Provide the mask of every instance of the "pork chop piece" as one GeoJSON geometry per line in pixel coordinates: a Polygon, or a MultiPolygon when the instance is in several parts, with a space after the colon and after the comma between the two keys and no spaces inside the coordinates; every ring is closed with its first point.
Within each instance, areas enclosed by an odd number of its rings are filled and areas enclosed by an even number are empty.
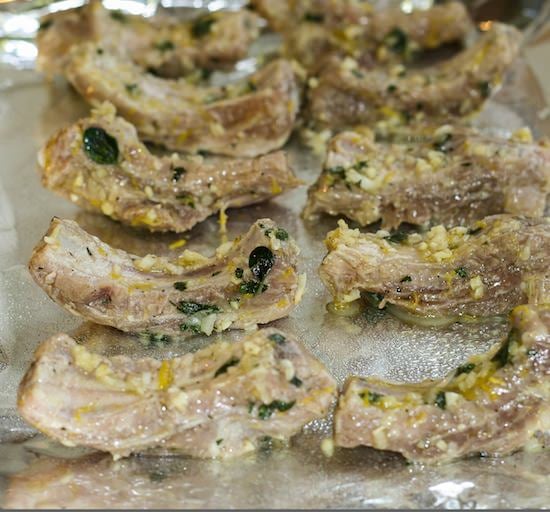
{"type": "Polygon", "coordinates": [[[435,123],[444,123],[451,117],[465,116],[478,110],[503,78],[504,74],[517,56],[522,35],[515,27],[493,22],[491,29],[481,35],[475,44],[441,64],[415,70],[398,67],[368,69],[359,67],[356,61],[349,58],[344,61],[335,58],[321,74],[315,88],[309,89],[309,115],[318,126],[327,126],[333,129],[386,120],[394,124],[405,123],[416,118],[428,117],[435,123]]]}
{"type": "Polygon", "coordinates": [[[103,51],[94,44],[84,43],[72,49],[66,71],[67,78],[81,95],[94,106],[106,101],[113,103],[119,114],[137,127],[139,134],[144,140],[162,145],[169,149],[191,152],[205,151],[231,156],[252,157],[267,153],[282,146],[290,136],[299,107],[299,89],[291,62],[281,59],[270,62],[260,70],[241,81],[225,87],[205,87],[192,85],[182,79],[177,81],[162,79],[145,72],[138,66],[116,54],[103,51]]]}
{"type": "Polygon", "coordinates": [[[373,378],[350,377],[346,383],[335,414],[335,444],[344,447],[366,446],[398,452],[411,461],[429,463],[447,462],[457,458],[475,455],[502,456],[523,449],[536,449],[550,446],[550,409],[549,405],[550,349],[550,306],[546,304],[538,307],[527,305],[517,306],[511,314],[511,329],[509,337],[491,348],[487,353],[474,356],[439,382],[426,382],[416,385],[390,383],[373,378]]]}
{"type": "Polygon", "coordinates": [[[48,141],[39,157],[43,185],[86,209],[103,213],[111,218],[132,226],[144,227],[152,231],[165,231],[184,232],[214,213],[229,207],[240,207],[264,201],[295,187],[300,183],[289,168],[285,152],[279,151],[255,158],[204,157],[200,155],[189,156],[174,154],[162,157],[154,156],[139,140],[135,128],[122,118],[116,117],[114,107],[105,103],[89,117],[61,130],[48,141]]]}
{"type": "Polygon", "coordinates": [[[43,433],[68,446],[83,446],[109,452],[116,458],[157,448],[204,458],[224,458],[236,456],[255,450],[266,436],[280,440],[287,440],[309,422],[326,415],[336,395],[337,384],[321,363],[309,354],[301,344],[276,329],[263,329],[249,335],[237,343],[219,342],[197,352],[163,361],[150,358],[132,359],[126,356],[105,357],[89,351],[66,334],[59,334],[42,343],[36,352],[31,366],[20,385],[18,397],[18,409],[23,418],[43,433]]]}
{"type": "Polygon", "coordinates": [[[423,235],[418,234],[406,235],[400,232],[391,235],[386,231],[380,231],[376,234],[363,234],[346,226],[341,220],[339,228],[329,233],[325,242],[329,250],[319,269],[321,278],[337,303],[359,299],[360,293],[366,292],[379,303],[381,309],[387,304],[396,314],[403,310],[416,315],[457,319],[463,316],[485,316],[506,314],[514,307],[529,301],[550,302],[549,287],[542,284],[550,282],[549,268],[550,248],[550,219],[531,219],[503,214],[488,217],[472,225],[470,229],[458,227],[448,230],[442,225],[436,226],[423,235]]]}
{"type": "Polygon", "coordinates": [[[189,21],[181,21],[172,17],[158,15],[150,19],[105,9],[100,1],[92,1],[84,6],[54,13],[43,17],[37,36],[38,55],[37,60],[38,69],[48,75],[62,74],[68,61],[68,54],[73,46],[85,41],[96,42],[106,51],[123,55],[144,68],[154,70],[157,75],[174,78],[198,69],[221,69],[229,67],[246,56],[249,46],[259,36],[260,19],[257,15],[247,10],[211,13],[189,21]]]}
{"type": "Polygon", "coordinates": [[[285,46],[287,53],[295,58],[313,74],[317,74],[323,68],[327,55],[338,54],[340,60],[347,55],[357,59],[361,65],[371,67],[382,64],[407,62],[420,51],[433,49],[449,43],[461,42],[473,26],[465,6],[460,2],[450,2],[424,10],[415,10],[410,13],[405,13],[399,8],[391,8],[374,10],[366,3],[356,3],[352,6],[347,2],[330,2],[330,6],[322,6],[327,1],[321,0],[295,16],[298,23],[292,25],[284,32],[285,46]]]}
{"type": "Polygon", "coordinates": [[[439,127],[424,127],[393,143],[376,143],[374,134],[369,130],[350,131],[339,134],[330,141],[323,171],[317,181],[309,190],[304,216],[313,219],[320,213],[345,216],[364,226],[381,220],[383,229],[397,228],[401,223],[422,224],[467,225],[486,216],[502,212],[533,217],[543,217],[550,188],[550,148],[530,141],[529,132],[522,130],[508,138],[501,138],[484,135],[474,130],[443,125],[439,127]],[[521,140],[517,135],[524,135],[527,140],[521,140]]]}
{"type": "Polygon", "coordinates": [[[201,333],[208,335],[228,329],[248,328],[287,316],[301,299],[305,284],[305,275],[299,276],[296,270],[298,248],[287,232],[268,219],[260,219],[242,236],[219,247],[214,257],[208,258],[187,249],[175,262],[152,254],[141,258],[113,248],[85,232],[73,221],[54,218],[45,237],[35,248],[28,267],[34,279],[54,301],[72,313],[99,324],[108,325],[127,332],[148,333],[186,337],[201,333]]]}

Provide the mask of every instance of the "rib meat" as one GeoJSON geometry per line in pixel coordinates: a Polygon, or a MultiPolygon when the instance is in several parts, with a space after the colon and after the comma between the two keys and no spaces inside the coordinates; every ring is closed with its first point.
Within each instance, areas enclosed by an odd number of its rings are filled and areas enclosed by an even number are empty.
{"type": "Polygon", "coordinates": [[[450,116],[464,116],[477,111],[501,80],[518,53],[522,33],[513,27],[493,22],[492,28],[481,35],[476,43],[456,56],[440,64],[415,70],[400,67],[361,69],[354,60],[333,59],[320,76],[317,85],[309,90],[309,109],[312,120],[320,126],[327,126],[333,129],[357,124],[381,121],[397,124],[427,117],[444,122],[450,116]]]}
{"type": "Polygon", "coordinates": [[[161,76],[176,77],[197,69],[227,68],[246,56],[250,45],[259,35],[260,17],[247,10],[211,13],[190,21],[181,21],[165,16],[156,16],[150,19],[105,9],[99,1],[93,1],[83,6],[51,14],[43,18],[37,36],[38,55],[37,68],[49,75],[62,74],[67,61],[68,53],[73,46],[85,41],[92,41],[100,44],[104,50],[124,55],[144,68],[153,70],[161,76]]]}
{"type": "Polygon", "coordinates": [[[342,302],[358,299],[361,292],[367,292],[379,302],[379,308],[389,303],[414,314],[439,317],[482,316],[506,314],[515,306],[534,300],[544,303],[550,300],[547,284],[550,280],[548,272],[550,253],[550,224],[547,219],[536,220],[502,214],[489,217],[472,225],[470,229],[457,227],[447,231],[443,226],[436,226],[424,235],[415,234],[407,236],[400,232],[391,235],[386,231],[380,231],[376,234],[364,234],[350,228],[341,220],[339,228],[329,233],[326,240],[329,252],[321,264],[320,276],[337,302],[342,302]]]}
{"type": "Polygon", "coordinates": [[[253,157],[280,148],[290,136],[299,106],[299,89],[291,63],[281,59],[273,61],[254,74],[240,82],[223,87],[206,87],[192,85],[182,79],[177,81],[162,79],[145,72],[138,66],[116,54],[105,51],[91,43],[84,43],[72,49],[66,71],[66,76],[80,94],[93,105],[108,101],[114,104],[119,114],[135,125],[141,137],[145,140],[159,144],[171,149],[193,152],[204,151],[232,156],[253,157]]]}
{"type": "Polygon", "coordinates": [[[31,275],[52,299],[72,313],[99,324],[112,326],[127,332],[188,336],[201,333],[208,335],[228,329],[248,328],[287,316],[301,299],[305,283],[305,276],[298,276],[296,269],[298,248],[287,232],[268,219],[259,220],[241,237],[220,247],[214,257],[207,258],[197,253],[185,250],[176,262],[152,255],[141,258],[113,248],[85,232],[73,221],[54,218],[46,235],[35,249],[29,264],[31,275]]]}
{"type": "Polygon", "coordinates": [[[19,388],[18,407],[23,418],[42,432],[68,446],[83,446],[109,452],[116,458],[157,448],[205,458],[237,456],[253,450],[267,437],[286,441],[308,422],[326,415],[336,394],[336,383],[321,363],[312,357],[299,343],[277,330],[265,328],[236,343],[219,342],[195,353],[169,360],[160,361],[152,358],[134,359],[125,356],[105,357],[89,351],[66,334],[59,334],[46,341],[38,348],[31,366],[19,388]]]}
{"type": "Polygon", "coordinates": [[[502,456],[524,448],[531,449],[548,447],[550,443],[549,379],[550,375],[550,309],[548,305],[537,307],[523,305],[514,309],[511,316],[512,329],[508,338],[495,346],[485,354],[475,356],[439,382],[427,382],[415,385],[389,383],[377,379],[352,377],[347,381],[335,415],[335,441],[338,446],[349,447],[363,445],[402,453],[407,459],[420,462],[443,462],[470,455],[502,456]]]}
{"type": "Polygon", "coordinates": [[[88,118],[62,130],[49,140],[39,158],[44,186],[89,210],[101,212],[114,219],[132,226],[144,227],[152,231],[186,231],[209,216],[228,207],[240,207],[264,201],[297,186],[299,182],[288,165],[285,153],[281,151],[250,159],[174,155],[156,158],[139,140],[135,128],[120,117],[115,117],[114,109],[109,105],[104,105],[88,118]],[[103,147],[87,148],[88,137],[95,136],[98,144],[110,144],[99,137],[104,133],[115,140],[110,143],[116,154],[111,164],[97,163],[97,154],[103,147]]]}
{"type": "Polygon", "coordinates": [[[396,228],[403,222],[412,224],[441,223],[447,226],[468,224],[486,216],[502,212],[533,217],[543,217],[550,188],[550,148],[530,142],[487,136],[474,131],[444,125],[437,128],[422,128],[397,143],[376,143],[371,131],[344,132],[333,138],[329,145],[323,172],[309,191],[308,200],[304,215],[310,218],[321,212],[337,215],[344,215],[362,225],[366,225],[382,220],[383,228],[396,228]]]}

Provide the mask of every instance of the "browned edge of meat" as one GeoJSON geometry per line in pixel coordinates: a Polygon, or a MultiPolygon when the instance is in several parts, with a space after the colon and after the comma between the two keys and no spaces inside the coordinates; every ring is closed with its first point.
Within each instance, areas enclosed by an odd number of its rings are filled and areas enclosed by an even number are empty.
{"type": "Polygon", "coordinates": [[[160,76],[175,78],[198,69],[222,69],[231,66],[246,56],[250,45],[259,35],[260,19],[257,15],[247,10],[210,13],[189,21],[180,21],[173,17],[157,15],[149,19],[103,8],[101,1],[92,1],[81,7],[58,12],[43,17],[37,35],[38,56],[37,68],[48,75],[62,74],[72,47],[86,41],[96,42],[106,51],[113,52],[126,56],[144,68],[152,70],[160,76]]]}
{"type": "Polygon", "coordinates": [[[533,142],[528,130],[522,129],[506,139],[485,135],[472,129],[444,125],[437,127],[423,127],[397,141],[377,143],[373,132],[365,129],[340,133],[330,140],[323,171],[316,182],[309,190],[304,217],[311,219],[322,213],[345,216],[364,226],[381,220],[383,229],[398,228],[401,223],[421,225],[428,223],[449,226],[466,225],[491,214],[506,213],[536,217],[543,217],[550,189],[550,148],[533,142]]]}
{"type": "Polygon", "coordinates": [[[364,445],[383,450],[399,452],[412,461],[429,463],[446,462],[460,457],[476,455],[502,456],[522,449],[533,450],[550,446],[549,380],[550,374],[550,305],[546,304],[538,307],[523,305],[514,309],[511,315],[511,331],[508,338],[495,345],[486,353],[472,357],[442,380],[414,385],[389,383],[377,379],[353,377],[349,378],[340,397],[335,417],[335,444],[344,447],[364,445]]]}
{"type": "Polygon", "coordinates": [[[396,125],[423,121],[427,116],[433,122],[448,122],[449,117],[462,117],[477,112],[501,82],[506,72],[518,54],[522,35],[515,27],[493,22],[491,29],[481,35],[476,43],[442,64],[416,70],[393,66],[388,69],[379,68],[373,69],[361,68],[353,58],[343,60],[333,59],[320,76],[314,87],[309,88],[309,113],[311,120],[319,126],[327,126],[333,129],[377,122],[384,122],[396,125]]]}
{"type": "Polygon", "coordinates": [[[184,232],[211,215],[230,207],[241,207],[268,200],[297,186],[300,182],[292,172],[285,153],[281,151],[250,159],[222,158],[172,154],[164,157],[156,157],[139,141],[135,127],[116,115],[113,106],[104,104],[89,117],[61,130],[50,139],[42,150],[39,159],[43,185],[87,210],[99,212],[125,224],[154,231],[184,232]]]}
{"type": "Polygon", "coordinates": [[[156,448],[206,458],[223,458],[241,455],[255,449],[269,438],[286,441],[309,422],[326,415],[336,395],[336,383],[321,363],[310,355],[301,344],[280,331],[273,329],[262,329],[235,343],[219,342],[197,352],[163,361],[150,358],[132,359],[126,356],[105,357],[89,351],[66,334],[59,334],[42,343],[37,350],[30,368],[21,382],[18,397],[18,409],[24,419],[45,434],[67,446],[83,446],[109,452],[116,458],[156,448]]]}
{"type": "Polygon", "coordinates": [[[255,73],[238,82],[225,87],[204,87],[191,85],[183,79],[176,81],[159,78],[145,72],[139,67],[116,55],[105,52],[93,44],[83,44],[73,49],[66,71],[67,78],[81,95],[94,106],[108,100],[114,105],[120,115],[135,125],[141,138],[162,145],[169,149],[191,152],[207,151],[213,153],[241,157],[252,157],[267,153],[283,146],[291,134],[299,107],[299,87],[291,62],[281,59],[273,60],[255,73]]]}
{"type": "Polygon", "coordinates": [[[375,234],[364,234],[350,228],[341,220],[339,228],[329,233],[325,242],[329,251],[318,270],[321,278],[337,303],[358,300],[363,292],[381,308],[386,306],[396,315],[404,311],[416,315],[432,317],[447,317],[451,321],[463,318],[506,314],[514,307],[531,301],[550,302],[548,284],[541,288],[540,282],[550,282],[548,273],[550,253],[550,224],[547,219],[531,219],[503,214],[488,217],[468,227],[456,227],[449,230],[439,224],[424,234],[389,233],[382,230],[375,234]]]}
{"type": "Polygon", "coordinates": [[[196,334],[210,334],[228,329],[251,328],[287,316],[301,299],[305,288],[305,275],[299,276],[296,268],[299,249],[287,232],[268,219],[261,219],[255,222],[245,234],[219,247],[215,256],[208,258],[192,251],[185,250],[176,261],[150,254],[142,258],[113,248],[85,232],[73,221],[53,218],[47,233],[34,250],[29,266],[32,277],[54,301],[72,313],[99,324],[108,325],[127,332],[176,336],[184,338],[196,334]]]}

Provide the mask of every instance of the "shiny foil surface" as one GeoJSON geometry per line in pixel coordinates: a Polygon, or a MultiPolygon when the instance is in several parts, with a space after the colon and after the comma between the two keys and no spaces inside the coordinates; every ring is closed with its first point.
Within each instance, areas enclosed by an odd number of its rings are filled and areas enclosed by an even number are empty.
{"type": "MultiPolygon", "coordinates": [[[[16,389],[38,344],[56,332],[69,332],[98,352],[136,356],[172,357],[223,339],[239,339],[243,332],[233,332],[148,348],[138,339],[106,327],[83,323],[54,304],[31,279],[26,266],[33,247],[44,234],[52,216],[70,218],[111,245],[139,255],[152,253],[175,257],[179,251],[168,248],[171,243],[185,237],[186,248],[210,254],[221,242],[217,218],[213,217],[182,236],[152,234],[124,227],[102,216],[86,213],[41,187],[36,168],[37,151],[46,140],[60,128],[87,114],[89,108],[62,79],[49,83],[31,69],[32,50],[25,46],[18,67],[3,60],[0,70],[0,507],[134,508],[403,508],[542,508],[550,506],[550,453],[520,453],[501,459],[475,458],[438,466],[409,465],[399,455],[367,449],[337,449],[330,459],[320,451],[320,442],[332,433],[329,420],[312,423],[285,448],[273,448],[229,461],[198,460],[184,457],[137,456],[114,462],[109,455],[62,447],[37,434],[16,415],[16,389]]],[[[363,308],[351,316],[339,316],[326,309],[331,297],[318,278],[317,269],[326,252],[323,242],[325,233],[336,226],[336,217],[308,223],[300,217],[308,187],[320,173],[321,161],[294,136],[288,146],[292,166],[305,185],[266,204],[228,211],[228,236],[240,235],[257,218],[270,217],[290,232],[302,249],[300,271],[308,273],[305,298],[287,319],[275,322],[274,326],[295,334],[326,365],[341,384],[348,375],[374,375],[403,383],[441,377],[464,361],[469,355],[485,351],[508,331],[505,321],[490,320],[477,324],[454,324],[446,328],[411,327],[384,313],[363,308]]],[[[504,135],[527,124],[536,137],[550,136],[549,90],[544,90],[550,50],[550,27],[543,9],[520,22],[527,28],[523,56],[515,63],[504,85],[472,123],[504,135]]],[[[258,56],[276,47],[279,39],[268,35],[255,44],[249,58],[237,64],[237,71],[230,75],[215,73],[212,79],[220,83],[255,70],[258,56]]],[[[498,2],[501,6],[522,2],[498,2]]]]}

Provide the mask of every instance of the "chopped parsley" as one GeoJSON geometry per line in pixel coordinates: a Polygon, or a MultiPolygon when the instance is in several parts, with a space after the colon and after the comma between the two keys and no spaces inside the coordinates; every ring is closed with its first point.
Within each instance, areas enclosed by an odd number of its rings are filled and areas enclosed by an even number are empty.
{"type": "Polygon", "coordinates": [[[400,243],[404,241],[408,238],[408,233],[405,232],[401,230],[394,230],[389,236],[385,237],[386,240],[392,243],[396,243],[396,244],[400,243]]]}
{"type": "Polygon", "coordinates": [[[269,340],[274,342],[278,344],[282,344],[286,342],[286,337],[279,333],[274,333],[268,336],[268,338],[269,340]]]}
{"type": "Polygon", "coordinates": [[[239,289],[239,293],[246,295],[246,294],[253,295],[264,292],[268,289],[268,285],[257,281],[248,281],[240,284],[239,289]]]}
{"type": "Polygon", "coordinates": [[[405,54],[407,50],[408,46],[408,38],[407,34],[397,27],[395,27],[387,33],[383,40],[384,44],[389,48],[396,53],[401,54],[405,54]]]}
{"type": "Polygon", "coordinates": [[[214,377],[216,377],[222,374],[226,373],[228,368],[237,365],[240,361],[240,359],[233,357],[232,357],[215,372],[214,377]]]}
{"type": "Polygon", "coordinates": [[[223,438],[218,439],[216,441],[216,445],[218,445],[218,446],[223,442],[223,438]]]}
{"type": "Polygon", "coordinates": [[[409,275],[405,276],[399,281],[402,283],[406,282],[410,282],[412,281],[412,277],[409,275]]]}
{"type": "Polygon", "coordinates": [[[100,127],[88,127],[83,134],[83,143],[84,151],[91,160],[102,165],[114,164],[117,162],[119,155],[119,150],[117,140],[100,127]]]}
{"type": "Polygon", "coordinates": [[[439,391],[436,396],[435,401],[435,405],[441,409],[445,410],[446,408],[446,396],[444,391],[439,391]]]}
{"type": "Polygon", "coordinates": [[[322,23],[324,20],[324,15],[320,13],[306,12],[303,18],[304,21],[315,23],[322,23]]]}
{"type": "Polygon", "coordinates": [[[455,376],[458,376],[462,374],[467,374],[471,372],[475,367],[475,364],[471,363],[466,364],[458,367],[455,373],[455,376]]]}
{"type": "Polygon", "coordinates": [[[459,267],[454,270],[454,271],[459,277],[464,278],[464,279],[468,277],[468,273],[466,269],[463,267],[459,267]]]}
{"type": "Polygon", "coordinates": [[[364,76],[362,72],[360,70],[356,69],[352,69],[352,71],[351,71],[354,76],[358,78],[363,78],[364,76]]]}
{"type": "Polygon", "coordinates": [[[168,40],[166,40],[155,44],[155,48],[161,52],[172,50],[175,48],[173,42],[168,40]]]}
{"type": "Polygon", "coordinates": [[[278,400],[274,400],[269,404],[261,404],[258,409],[258,417],[263,420],[268,420],[275,411],[284,412],[290,409],[295,405],[295,401],[290,402],[286,402],[278,400]]]}
{"type": "Polygon", "coordinates": [[[165,334],[154,333],[146,332],[142,332],[139,336],[142,341],[148,348],[152,348],[166,345],[172,343],[172,338],[165,334]]]}
{"type": "Polygon", "coordinates": [[[297,387],[301,387],[303,383],[302,380],[295,376],[290,380],[290,383],[297,387]]]}
{"type": "Polygon", "coordinates": [[[481,81],[483,82],[479,82],[478,86],[480,93],[481,97],[485,99],[489,97],[491,93],[491,88],[492,90],[491,83],[488,81],[481,81]]]}
{"type": "Polygon", "coordinates": [[[369,391],[365,391],[367,392],[362,392],[359,394],[360,398],[364,400],[366,399],[369,404],[374,404],[378,403],[383,396],[384,395],[375,392],[369,391]]]}
{"type": "Polygon", "coordinates": [[[138,85],[134,83],[130,84],[126,84],[125,87],[126,91],[131,94],[132,94],[137,91],[138,87],[138,85]]]}
{"type": "Polygon", "coordinates": [[[191,29],[191,33],[194,38],[199,38],[203,37],[208,34],[211,30],[212,25],[217,21],[210,15],[206,15],[198,18],[192,24],[191,29]]]}
{"type": "Polygon", "coordinates": [[[176,196],[176,198],[183,204],[190,207],[191,208],[195,208],[195,203],[194,199],[192,195],[188,193],[183,193],[176,196]]]}
{"type": "Polygon", "coordinates": [[[396,92],[397,88],[398,87],[394,84],[389,84],[391,85],[388,85],[387,89],[386,89],[388,93],[392,93],[396,92]]]}
{"type": "Polygon", "coordinates": [[[284,241],[288,240],[289,236],[287,231],[285,229],[281,228],[277,228],[275,231],[275,237],[279,240],[284,241]]]}
{"type": "Polygon", "coordinates": [[[467,233],[470,235],[475,235],[482,231],[484,229],[481,227],[477,227],[479,228],[473,228],[469,229],[467,233]]]}
{"type": "Polygon", "coordinates": [[[327,172],[331,173],[329,174],[334,174],[339,175],[343,177],[345,174],[345,168],[342,166],[335,166],[327,169],[327,172]]]}
{"type": "Polygon", "coordinates": [[[186,173],[186,169],[184,167],[178,166],[173,169],[172,181],[176,182],[177,181],[179,180],[182,175],[186,173]]]}
{"type": "Polygon", "coordinates": [[[244,271],[242,268],[236,268],[234,273],[236,278],[241,279],[243,277],[244,271]]]}
{"type": "Polygon", "coordinates": [[[183,281],[178,281],[180,282],[175,282],[173,286],[176,290],[181,291],[185,291],[187,288],[187,283],[183,281]]]}
{"type": "Polygon", "coordinates": [[[187,315],[193,315],[197,313],[216,313],[220,311],[219,307],[215,305],[197,303],[197,302],[180,301],[176,304],[176,308],[181,312],[187,315]]]}

